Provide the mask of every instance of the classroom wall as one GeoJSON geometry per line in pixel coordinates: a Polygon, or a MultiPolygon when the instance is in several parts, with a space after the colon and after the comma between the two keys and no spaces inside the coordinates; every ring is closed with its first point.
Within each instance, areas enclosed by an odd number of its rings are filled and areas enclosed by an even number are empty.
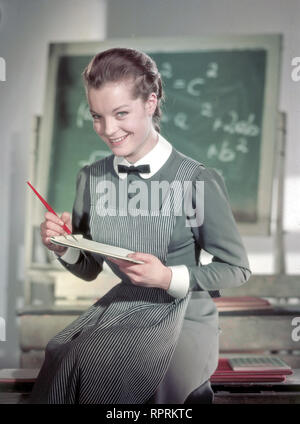
{"type": "MultiPolygon", "coordinates": [[[[178,0],[110,0],[108,4],[107,37],[121,38],[172,36],[193,36],[227,34],[258,34],[279,33],[283,35],[282,67],[281,72],[279,110],[287,112],[287,128],[284,197],[284,241],[286,269],[288,273],[300,273],[300,145],[299,141],[300,127],[300,82],[293,82],[291,78],[291,61],[293,57],[300,56],[300,32],[299,28],[300,14],[300,0],[190,0],[186,1],[178,0]]],[[[274,238],[270,237],[243,237],[249,254],[252,270],[257,273],[271,273],[275,271],[277,262],[275,253],[276,245],[274,238]]]]}
{"type": "Polygon", "coordinates": [[[19,366],[18,357],[19,353],[17,328],[15,316],[16,307],[22,307],[24,268],[25,197],[26,187],[25,183],[28,178],[30,140],[32,136],[32,121],[34,115],[41,115],[43,110],[45,91],[48,49],[48,42],[63,42],[85,40],[102,40],[106,35],[106,2],[102,0],[1,0],[0,5],[1,14],[0,23],[0,56],[6,60],[6,82],[0,82],[0,143],[1,147],[0,162],[0,235],[1,246],[0,263],[0,316],[6,319],[6,341],[0,341],[0,367],[15,368],[19,366]]]}

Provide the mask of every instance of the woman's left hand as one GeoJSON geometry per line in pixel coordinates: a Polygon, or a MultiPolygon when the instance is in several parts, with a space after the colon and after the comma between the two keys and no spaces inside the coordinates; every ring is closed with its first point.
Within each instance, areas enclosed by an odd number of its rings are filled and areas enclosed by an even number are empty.
{"type": "Polygon", "coordinates": [[[109,258],[110,261],[118,265],[120,270],[126,274],[134,285],[140,286],[149,287],[161,288],[167,290],[170,285],[172,274],[171,269],[165,266],[157,257],[153,255],[140,252],[134,252],[136,253],[131,253],[127,256],[133,259],[143,261],[143,264],[138,264],[124,260],[120,259],[113,258],[109,258]]]}

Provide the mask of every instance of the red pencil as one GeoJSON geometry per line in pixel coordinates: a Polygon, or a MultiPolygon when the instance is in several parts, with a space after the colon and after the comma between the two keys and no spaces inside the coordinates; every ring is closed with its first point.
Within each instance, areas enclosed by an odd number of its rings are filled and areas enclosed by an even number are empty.
{"type": "MultiPolygon", "coordinates": [[[[37,191],[29,182],[28,180],[27,183],[34,192],[38,197],[47,209],[51,212],[57,216],[58,216],[51,206],[49,205],[37,191]]],[[[62,227],[68,234],[71,234],[71,232],[69,228],[68,228],[65,223],[62,227]]]]}

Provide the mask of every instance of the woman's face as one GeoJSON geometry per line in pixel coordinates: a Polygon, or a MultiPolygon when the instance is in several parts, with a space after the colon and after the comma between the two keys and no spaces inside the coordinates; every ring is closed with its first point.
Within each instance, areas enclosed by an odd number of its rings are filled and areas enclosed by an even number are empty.
{"type": "Polygon", "coordinates": [[[121,81],[119,82],[110,82],[105,84],[99,89],[89,88],[87,94],[91,114],[93,118],[93,126],[95,131],[103,140],[116,156],[124,156],[130,163],[134,163],[141,158],[153,148],[157,141],[157,134],[153,126],[152,117],[156,107],[157,101],[156,95],[153,92],[145,103],[142,98],[133,99],[132,94],[133,83],[130,81],[121,81]]]}

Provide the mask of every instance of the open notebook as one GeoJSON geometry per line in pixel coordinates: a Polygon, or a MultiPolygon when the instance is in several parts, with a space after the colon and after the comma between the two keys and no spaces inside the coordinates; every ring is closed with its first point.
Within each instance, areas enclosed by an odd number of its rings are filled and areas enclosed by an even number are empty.
{"type": "Polygon", "coordinates": [[[61,236],[57,236],[49,237],[52,243],[68,247],[71,247],[99,254],[107,257],[111,257],[120,259],[136,263],[143,264],[144,262],[129,258],[126,256],[130,253],[134,253],[135,252],[126,249],[106,244],[96,242],[85,238],[81,235],[77,234],[73,236],[77,239],[75,240],[72,235],[61,236]]]}

